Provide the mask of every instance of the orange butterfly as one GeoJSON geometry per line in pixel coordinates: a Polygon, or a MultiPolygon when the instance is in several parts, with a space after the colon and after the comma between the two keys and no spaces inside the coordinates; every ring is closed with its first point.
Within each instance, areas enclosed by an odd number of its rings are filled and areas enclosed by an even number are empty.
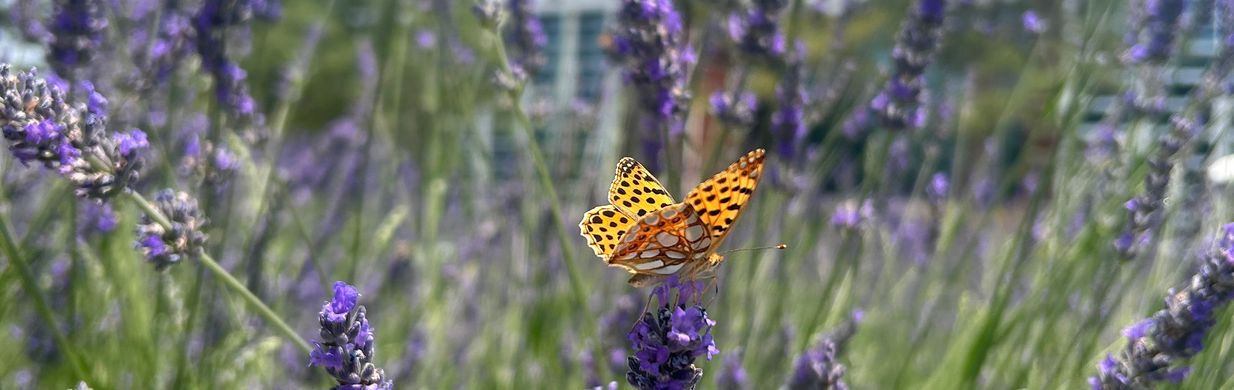
{"type": "Polygon", "coordinates": [[[647,169],[628,156],[619,162],[609,193],[609,205],[598,206],[586,212],[579,226],[590,248],[610,266],[622,268],[634,275],[627,282],[637,288],[658,283],[675,273],[684,279],[692,279],[713,270],[723,259],[716,251],[747,204],[760,180],[765,151],[756,148],[721,172],[702,182],[687,194],[685,201],[677,203],[647,169]]]}

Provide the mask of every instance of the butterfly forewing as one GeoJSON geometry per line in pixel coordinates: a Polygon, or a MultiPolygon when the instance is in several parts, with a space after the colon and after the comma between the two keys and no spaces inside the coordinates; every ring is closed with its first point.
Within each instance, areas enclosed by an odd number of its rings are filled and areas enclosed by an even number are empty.
{"type": "Polygon", "coordinates": [[[611,205],[605,205],[596,207],[586,212],[579,226],[581,235],[585,237],[588,245],[598,257],[607,259],[619,243],[624,234],[635,222],[633,218],[621,212],[611,205]]]}
{"type": "Polygon", "coordinates": [[[622,238],[621,242],[611,254],[608,260],[609,265],[625,269],[631,273],[669,275],[677,272],[690,263],[703,261],[712,247],[712,238],[707,234],[708,229],[694,209],[688,204],[681,203],[671,205],[640,218],[622,238]]]}
{"type": "Polygon", "coordinates": [[[609,200],[613,206],[633,217],[641,217],[675,203],[673,199],[653,175],[645,168],[632,158],[626,157],[618,162],[615,176],[609,190],[609,200]]]}
{"type": "Polygon", "coordinates": [[[764,149],[757,149],[748,153],[724,170],[701,183],[688,194],[684,203],[692,206],[709,229],[714,246],[718,247],[742,212],[752,195],[760,180],[764,161],[764,149]]]}

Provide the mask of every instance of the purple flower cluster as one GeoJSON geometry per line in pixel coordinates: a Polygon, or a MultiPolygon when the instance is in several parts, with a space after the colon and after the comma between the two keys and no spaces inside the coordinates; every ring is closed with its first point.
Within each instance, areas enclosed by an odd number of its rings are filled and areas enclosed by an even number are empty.
{"type": "Polygon", "coordinates": [[[192,20],[196,40],[195,44],[203,66],[214,77],[214,88],[217,101],[229,114],[241,119],[251,119],[255,112],[255,101],[249,94],[246,83],[247,73],[239,64],[229,57],[227,49],[228,35],[243,32],[252,16],[252,3],[247,1],[205,0],[192,20]]]}
{"type": "Polygon", "coordinates": [[[794,53],[788,56],[785,70],[775,90],[778,106],[777,110],[772,114],[771,123],[771,133],[777,145],[777,149],[781,157],[787,160],[792,160],[797,153],[797,146],[804,141],[807,130],[804,118],[804,108],[807,98],[803,84],[802,53],[804,49],[798,43],[794,53]]]}
{"type": "Polygon", "coordinates": [[[610,51],[611,56],[624,67],[623,77],[636,91],[634,99],[642,112],[641,137],[645,161],[650,169],[654,171],[659,169],[660,134],[667,131],[670,136],[678,136],[684,130],[680,116],[689,97],[685,86],[687,69],[694,61],[694,56],[685,40],[681,17],[674,8],[671,0],[623,0],[618,13],[618,21],[610,51]]]}
{"type": "Polygon", "coordinates": [[[1148,62],[1157,63],[1163,62],[1169,59],[1179,31],[1180,19],[1186,7],[1186,0],[1146,0],[1144,5],[1138,25],[1143,27],[1137,37],[1137,43],[1131,47],[1124,56],[1128,61],[1134,63],[1148,62]]]}
{"type": "Polygon", "coordinates": [[[832,215],[830,222],[833,226],[839,227],[843,229],[857,229],[866,221],[873,217],[873,203],[870,199],[866,199],[859,204],[855,201],[846,201],[837,205],[835,211],[832,215]]]}
{"type": "Polygon", "coordinates": [[[9,64],[0,64],[0,130],[9,142],[9,150],[24,164],[36,162],[58,172],[76,186],[78,196],[99,200],[118,194],[136,179],[141,163],[138,152],[148,146],[144,133],[139,130],[107,136],[107,100],[87,82],[81,83],[80,90],[87,96],[88,104],[71,104],[58,84],[39,77],[34,70],[12,74],[9,64]]]}
{"type": "Polygon", "coordinates": [[[718,389],[729,390],[741,390],[751,388],[749,382],[748,374],[742,364],[741,350],[727,353],[723,363],[723,367],[716,380],[718,389]]]}
{"type": "Polygon", "coordinates": [[[1162,221],[1162,211],[1171,173],[1175,164],[1174,157],[1181,151],[1182,147],[1200,131],[1207,120],[1203,114],[1196,117],[1199,122],[1177,115],[1171,118],[1170,131],[1160,139],[1156,152],[1146,161],[1149,171],[1145,178],[1144,191],[1125,203],[1128,214],[1124,230],[1115,243],[1115,248],[1124,259],[1128,259],[1142,252],[1144,246],[1150,242],[1151,232],[1162,221]]]}
{"type": "Polygon", "coordinates": [[[319,315],[320,331],[320,340],[315,342],[316,347],[310,354],[310,366],[321,366],[339,383],[332,390],[392,390],[392,382],[386,379],[383,370],[371,363],[374,356],[374,330],[367,320],[365,307],[357,304],[359,294],[355,287],[338,280],[334,285],[334,295],[332,300],[325,303],[319,315]]]}
{"type": "Polygon", "coordinates": [[[627,382],[640,389],[655,389],[678,390],[695,388],[702,376],[703,370],[693,364],[696,359],[704,354],[709,361],[718,352],[710,331],[717,323],[708,317],[705,308],[688,303],[699,298],[704,290],[703,283],[698,281],[681,281],[675,275],[652,291],[662,305],[653,313],[645,313],[628,335],[635,355],[627,357],[628,371],[626,375],[627,382]]]}
{"type": "Polygon", "coordinates": [[[534,75],[544,66],[547,60],[543,53],[544,48],[547,42],[547,38],[543,32],[540,20],[532,12],[531,2],[527,0],[509,0],[507,5],[509,9],[509,19],[507,23],[509,26],[505,32],[504,37],[512,63],[528,73],[534,75]]]}
{"type": "Polygon", "coordinates": [[[144,213],[136,229],[136,238],[135,247],[141,250],[144,257],[160,271],[179,262],[187,257],[196,255],[203,247],[207,236],[202,230],[208,222],[200,213],[196,199],[184,192],[174,192],[169,189],[164,189],[157,194],[154,200],[154,205],[166,220],[161,222],[154,216],[144,213]],[[169,225],[161,223],[166,221],[169,225]]]}
{"type": "Polygon", "coordinates": [[[65,76],[74,75],[76,70],[93,60],[103,42],[104,32],[109,22],[104,18],[102,0],[61,0],[56,2],[52,21],[49,27],[51,38],[47,59],[57,73],[65,76]]]}
{"type": "Polygon", "coordinates": [[[927,196],[933,204],[940,204],[947,199],[950,189],[950,181],[946,173],[940,172],[936,172],[931,178],[929,185],[926,189],[927,196]]]}
{"type": "Polygon", "coordinates": [[[768,60],[776,60],[785,53],[786,47],[785,38],[780,29],[780,15],[789,2],[785,0],[753,0],[750,7],[744,10],[734,11],[728,16],[727,29],[730,37],[737,45],[741,52],[752,57],[768,60]]]}
{"type": "Polygon", "coordinates": [[[33,0],[17,0],[12,2],[7,10],[10,18],[10,22],[19,29],[23,38],[28,41],[40,44],[45,44],[52,41],[53,37],[51,33],[43,22],[42,18],[37,15],[37,9],[41,2],[33,0]]]}
{"type": "Polygon", "coordinates": [[[858,324],[862,321],[864,314],[860,311],[855,311],[851,318],[840,325],[829,334],[825,336],[814,346],[805,351],[795,362],[793,371],[786,384],[786,388],[790,390],[811,390],[815,389],[844,390],[848,388],[843,379],[846,369],[838,360],[838,356],[847,342],[855,332],[858,324]]]}
{"type": "Polygon", "coordinates": [[[139,89],[151,89],[164,85],[183,61],[193,50],[194,37],[195,33],[188,13],[179,7],[177,1],[167,1],[158,12],[148,12],[138,19],[146,23],[157,23],[153,30],[145,29],[137,29],[130,41],[130,49],[137,67],[137,73],[134,78],[139,89]]]}
{"type": "Polygon", "coordinates": [[[1169,291],[1165,301],[1166,307],[1145,320],[1129,326],[1123,333],[1128,339],[1128,344],[1117,356],[1109,355],[1100,362],[1098,375],[1088,380],[1094,390],[1148,388],[1157,382],[1176,382],[1187,376],[1188,368],[1179,364],[1202,351],[1204,338],[1216,323],[1214,313],[1229,303],[1234,296],[1234,223],[1224,226],[1221,236],[1197,272],[1183,289],[1169,291]]]}
{"type": "Polygon", "coordinates": [[[924,81],[923,72],[940,45],[943,31],[943,23],[946,5],[946,0],[919,0],[911,10],[909,17],[901,28],[892,53],[894,68],[881,92],[871,102],[871,107],[882,119],[886,127],[893,130],[919,127],[924,124],[925,110],[921,104],[924,81]]]}

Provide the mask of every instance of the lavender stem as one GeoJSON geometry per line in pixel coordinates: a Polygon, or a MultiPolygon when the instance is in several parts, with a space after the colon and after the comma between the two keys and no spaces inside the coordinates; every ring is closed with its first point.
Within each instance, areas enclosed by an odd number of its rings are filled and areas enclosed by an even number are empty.
{"type": "Polygon", "coordinates": [[[8,219],[0,214],[0,245],[9,261],[13,266],[17,267],[23,289],[33,298],[36,310],[51,332],[57,346],[67,357],[73,369],[78,376],[91,382],[95,382],[89,374],[89,370],[74,346],[67,338],[58,324],[43,292],[39,289],[37,280],[26,258],[21,255],[10,232],[8,219]]]}

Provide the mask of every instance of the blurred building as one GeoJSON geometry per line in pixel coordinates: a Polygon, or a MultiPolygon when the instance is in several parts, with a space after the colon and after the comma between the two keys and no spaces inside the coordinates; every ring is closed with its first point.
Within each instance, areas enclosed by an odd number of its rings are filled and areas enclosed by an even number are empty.
{"type": "MultiPolygon", "coordinates": [[[[537,119],[537,138],[556,178],[578,178],[586,172],[608,172],[612,167],[600,166],[602,161],[616,161],[614,146],[618,139],[617,125],[620,106],[616,92],[620,87],[618,74],[608,62],[601,43],[620,3],[614,0],[538,0],[533,3],[547,41],[544,50],[546,65],[532,78],[532,86],[528,91],[526,107],[537,119]]],[[[517,167],[507,164],[523,154],[521,134],[507,131],[497,135],[493,143],[497,177],[514,177],[517,167]]]]}

